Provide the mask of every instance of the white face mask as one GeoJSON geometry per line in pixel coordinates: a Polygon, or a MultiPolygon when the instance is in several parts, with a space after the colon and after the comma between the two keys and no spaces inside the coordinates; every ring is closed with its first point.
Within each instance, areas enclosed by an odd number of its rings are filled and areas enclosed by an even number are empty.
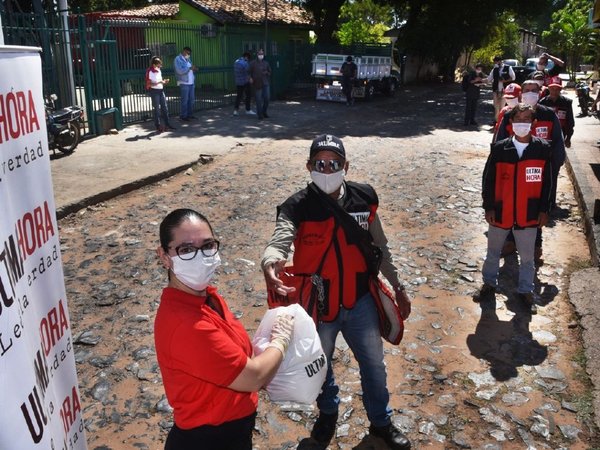
{"type": "Polygon", "coordinates": [[[527,92],[522,94],[522,102],[526,104],[531,106],[535,106],[537,103],[539,98],[539,94],[536,92],[527,92]]]}
{"type": "Polygon", "coordinates": [[[512,123],[512,128],[515,135],[519,137],[525,137],[530,133],[531,127],[531,123],[521,123],[515,122],[517,123],[512,123]]]}
{"type": "Polygon", "coordinates": [[[257,55],[257,57],[259,60],[263,60],[264,59],[264,55],[259,55],[261,54],[257,55]]]}
{"type": "Polygon", "coordinates": [[[328,174],[323,173],[316,171],[311,171],[311,178],[317,187],[327,194],[330,194],[334,192],[339,189],[343,182],[345,174],[345,172],[342,168],[340,171],[328,174]]]}
{"type": "Polygon", "coordinates": [[[190,260],[183,260],[178,256],[172,256],[171,259],[173,263],[172,271],[179,281],[190,288],[199,291],[203,291],[209,284],[217,267],[222,263],[218,253],[210,257],[203,256],[200,250],[195,257],[190,260]]]}
{"type": "Polygon", "coordinates": [[[519,102],[519,99],[517,98],[508,98],[506,99],[505,99],[507,106],[511,107],[511,108],[516,106],[519,102]]]}

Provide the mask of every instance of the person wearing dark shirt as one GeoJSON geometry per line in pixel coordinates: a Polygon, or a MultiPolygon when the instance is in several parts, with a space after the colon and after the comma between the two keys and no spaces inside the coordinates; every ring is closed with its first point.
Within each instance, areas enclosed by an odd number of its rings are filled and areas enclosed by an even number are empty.
{"type": "Polygon", "coordinates": [[[466,105],[464,123],[465,126],[472,125],[478,125],[475,119],[477,106],[480,95],[480,89],[481,85],[485,84],[485,79],[488,77],[482,71],[483,67],[481,64],[477,64],[474,71],[473,69],[465,74],[466,80],[464,80],[466,105]]]}
{"type": "Polygon", "coordinates": [[[353,60],[352,56],[347,56],[346,61],[342,65],[340,69],[340,73],[342,74],[342,90],[346,97],[348,106],[351,106],[354,102],[352,93],[355,79],[357,75],[357,67],[353,60]]]}

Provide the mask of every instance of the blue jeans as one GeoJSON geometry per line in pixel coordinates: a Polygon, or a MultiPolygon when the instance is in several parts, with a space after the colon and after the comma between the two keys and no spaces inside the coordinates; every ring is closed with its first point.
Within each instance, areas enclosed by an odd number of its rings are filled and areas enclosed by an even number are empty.
{"type": "MultiPolygon", "coordinates": [[[[516,246],[519,256],[519,270],[518,293],[528,293],[533,292],[534,288],[535,265],[534,256],[534,252],[536,237],[539,228],[535,227],[520,229],[512,228],[516,246]]],[[[511,230],[509,229],[504,229],[490,225],[488,231],[487,255],[482,268],[482,275],[484,283],[496,287],[502,249],[507,236],[511,230]]]]}
{"type": "Polygon", "coordinates": [[[189,118],[193,115],[195,98],[194,97],[194,84],[180,84],[181,100],[181,107],[180,118],[184,119],[189,118]]]}
{"type": "Polygon", "coordinates": [[[367,293],[357,301],[353,309],[346,309],[342,307],[336,319],[332,322],[319,322],[318,331],[324,351],[327,357],[328,363],[327,375],[321,393],[317,399],[317,405],[320,411],[326,414],[337,413],[340,400],[338,395],[339,389],[334,380],[332,365],[332,357],[334,352],[336,337],[340,331],[352,351],[359,366],[363,394],[362,399],[370,423],[376,427],[388,425],[391,420],[391,410],[388,405],[389,399],[384,361],[383,346],[378,323],[378,314],[371,294],[367,293]]]}
{"type": "Polygon", "coordinates": [[[170,126],[169,121],[168,114],[168,110],[166,102],[166,98],[163,89],[150,89],[149,92],[151,99],[153,108],[153,112],[154,124],[157,129],[161,127],[161,126],[166,127],[170,126]],[[162,124],[160,123],[162,118],[162,124]]]}
{"type": "Polygon", "coordinates": [[[261,89],[255,89],[255,98],[258,118],[261,119],[267,114],[267,109],[269,104],[270,96],[270,85],[264,84],[261,89]]]}

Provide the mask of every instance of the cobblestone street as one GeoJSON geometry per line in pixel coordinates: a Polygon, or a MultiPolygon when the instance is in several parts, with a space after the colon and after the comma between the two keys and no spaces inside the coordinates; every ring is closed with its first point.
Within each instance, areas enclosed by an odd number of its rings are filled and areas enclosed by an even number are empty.
{"type": "MultiPolygon", "coordinates": [[[[153,346],[153,321],[167,274],[157,262],[158,224],[171,209],[190,206],[208,217],[222,246],[222,262],[215,283],[252,337],[266,309],[266,292],[259,264],[263,250],[274,228],[276,206],[310,180],[305,164],[311,139],[319,133],[333,133],[343,139],[350,164],[347,180],[371,183],[379,194],[381,219],[396,263],[414,303],[400,346],[385,345],[394,421],[410,436],[415,448],[534,449],[588,449],[600,446],[592,420],[591,396],[579,330],[567,293],[569,273],[588,265],[590,257],[573,188],[564,167],[559,177],[558,196],[559,212],[544,231],[543,262],[537,269],[536,287],[543,301],[536,316],[529,315],[516,298],[517,256],[504,258],[496,303],[476,304],[471,297],[480,285],[487,230],[481,207],[481,177],[492,135],[488,126],[462,128],[464,106],[459,87],[399,91],[394,99],[381,98],[349,108],[339,103],[320,106],[322,114],[308,117],[293,130],[283,129],[255,144],[241,136],[229,152],[184,173],[70,215],[59,221],[65,277],[89,450],[162,449],[173,416],[166,400],[153,346]]],[[[384,443],[368,435],[368,422],[362,405],[359,369],[343,339],[338,341],[334,364],[342,399],[338,429],[329,449],[385,449],[384,443]]],[[[317,411],[292,405],[276,406],[262,392],[254,442],[256,449],[311,449],[308,437],[317,411]]],[[[487,95],[479,113],[479,123],[490,122],[492,106],[487,95]]],[[[312,99],[298,105],[311,114],[312,99]]],[[[277,122],[277,106],[274,102],[272,122],[277,122]]],[[[210,155],[209,147],[197,152],[210,155]]]]}

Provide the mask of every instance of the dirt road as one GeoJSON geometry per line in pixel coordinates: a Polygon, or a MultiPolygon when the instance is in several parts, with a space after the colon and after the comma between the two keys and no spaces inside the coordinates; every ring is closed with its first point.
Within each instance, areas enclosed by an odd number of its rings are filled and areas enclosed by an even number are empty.
{"type": "MultiPolygon", "coordinates": [[[[196,208],[209,218],[222,245],[222,264],[215,283],[252,336],[265,310],[266,298],[259,262],[274,225],[275,206],[310,180],[304,166],[311,138],[324,131],[343,137],[350,162],[349,179],[373,184],[380,196],[380,214],[398,267],[415,303],[400,346],[386,345],[388,380],[395,422],[412,438],[415,448],[476,448],[497,449],[550,448],[587,449],[599,444],[592,427],[590,398],[578,328],[566,292],[569,271],[588,265],[589,256],[572,187],[565,173],[559,177],[560,213],[544,232],[544,263],[538,268],[536,283],[544,303],[536,316],[527,315],[515,299],[516,256],[506,257],[501,273],[501,290],[494,305],[473,303],[472,296],[481,281],[480,270],[485,252],[485,226],[480,205],[481,176],[491,137],[488,126],[462,128],[463,106],[458,88],[434,87],[429,90],[405,90],[393,99],[381,99],[349,108],[340,104],[315,105],[310,99],[297,106],[308,115],[298,129],[278,131],[277,138],[250,145],[241,142],[212,163],[61,219],[60,228],[64,266],[88,444],[90,450],[161,449],[172,418],[164,393],[153,347],[152,324],[167,273],[157,264],[158,223],[170,210],[182,206],[196,208]]],[[[329,449],[385,449],[383,443],[367,435],[368,423],[362,406],[358,367],[343,340],[339,340],[334,365],[343,400],[337,434],[329,449]]],[[[274,405],[262,394],[254,443],[257,449],[313,448],[308,439],[316,411],[274,405]]],[[[492,117],[488,98],[479,119],[492,117]]],[[[277,122],[277,107],[274,103],[272,120],[277,122]]]]}

